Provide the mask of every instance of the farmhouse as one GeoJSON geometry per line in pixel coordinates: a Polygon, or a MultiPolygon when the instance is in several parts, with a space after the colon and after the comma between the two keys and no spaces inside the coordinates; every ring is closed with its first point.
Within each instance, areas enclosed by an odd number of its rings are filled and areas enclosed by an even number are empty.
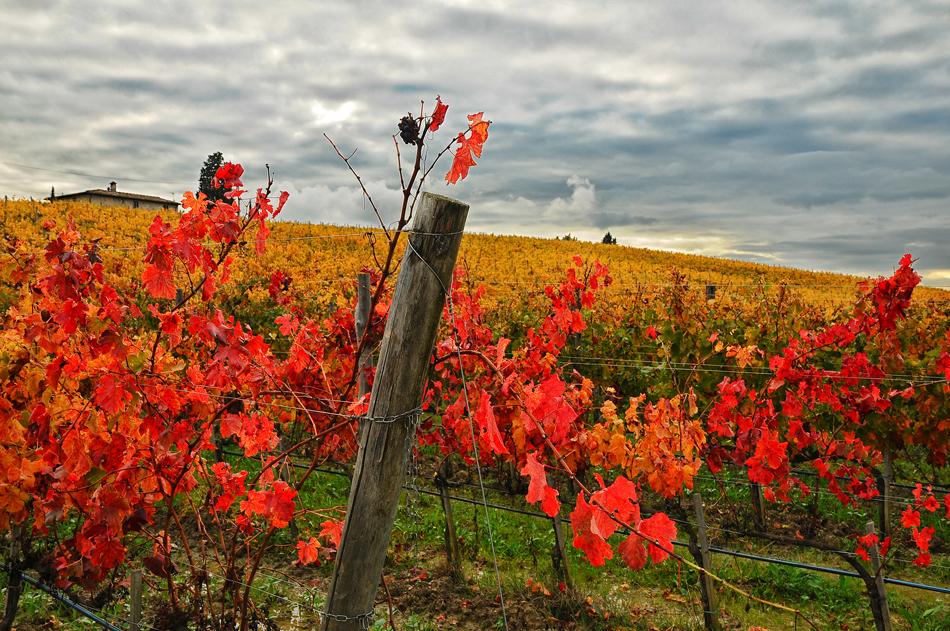
{"type": "Polygon", "coordinates": [[[92,189],[80,192],[61,195],[56,195],[54,190],[48,201],[82,201],[107,206],[116,206],[147,210],[175,210],[180,206],[178,202],[154,196],[118,191],[116,181],[111,181],[107,189],[92,189]]]}

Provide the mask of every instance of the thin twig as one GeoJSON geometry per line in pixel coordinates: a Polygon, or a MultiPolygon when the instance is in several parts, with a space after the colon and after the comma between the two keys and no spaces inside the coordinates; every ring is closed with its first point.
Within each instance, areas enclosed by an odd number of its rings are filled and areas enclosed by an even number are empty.
{"type": "Polygon", "coordinates": [[[391,237],[378,209],[363,182],[361,177],[351,165],[350,160],[353,154],[349,156],[344,156],[332,139],[324,132],[324,136],[333,148],[337,155],[346,165],[358,182],[366,199],[368,200],[375,213],[382,228],[386,234],[387,238],[391,237]]]}

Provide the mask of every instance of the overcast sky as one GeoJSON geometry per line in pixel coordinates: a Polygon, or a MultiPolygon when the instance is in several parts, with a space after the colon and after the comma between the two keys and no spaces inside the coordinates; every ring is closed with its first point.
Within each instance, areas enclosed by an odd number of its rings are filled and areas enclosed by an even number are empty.
{"type": "Polygon", "coordinates": [[[358,148],[354,162],[390,219],[395,217],[396,178],[391,137],[399,117],[439,93],[450,108],[442,142],[465,124],[464,114],[484,110],[493,123],[480,165],[457,188],[444,185],[441,166],[428,189],[471,202],[471,230],[598,239],[609,229],[621,243],[817,269],[875,274],[889,272],[904,251],[913,252],[930,283],[950,283],[950,8],[947,2],[526,2],[215,2],[154,0],[147,3],[0,0],[0,194],[40,196],[103,187],[114,178],[122,190],[177,197],[194,188],[202,161],[216,149],[247,167],[249,185],[261,181],[264,162],[277,168],[278,186],[291,192],[286,218],[351,224],[371,222],[353,180],[321,136],[329,133],[346,152],[358,148]]]}

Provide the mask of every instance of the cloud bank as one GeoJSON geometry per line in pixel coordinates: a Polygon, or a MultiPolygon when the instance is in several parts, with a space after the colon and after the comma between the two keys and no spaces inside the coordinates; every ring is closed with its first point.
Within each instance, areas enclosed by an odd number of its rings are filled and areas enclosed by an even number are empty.
{"type": "Polygon", "coordinates": [[[203,158],[217,149],[261,178],[265,162],[276,169],[280,186],[293,193],[286,211],[288,219],[358,224],[374,221],[353,180],[322,138],[326,132],[346,151],[359,149],[354,160],[380,206],[394,213],[398,186],[390,137],[400,116],[438,94],[450,105],[444,140],[464,124],[464,114],[482,109],[494,122],[482,161],[459,187],[450,190],[435,177],[429,189],[471,201],[471,229],[548,236],[572,234],[598,241],[607,229],[623,243],[810,268],[886,274],[905,250],[914,253],[931,282],[947,282],[950,266],[950,13],[943,2],[887,1],[858,6],[835,2],[625,3],[449,2],[202,3],[171,0],[134,6],[126,2],[73,3],[0,0],[0,15],[7,26],[0,48],[0,193],[37,196],[101,186],[114,178],[122,189],[167,196],[194,188],[203,158]]]}

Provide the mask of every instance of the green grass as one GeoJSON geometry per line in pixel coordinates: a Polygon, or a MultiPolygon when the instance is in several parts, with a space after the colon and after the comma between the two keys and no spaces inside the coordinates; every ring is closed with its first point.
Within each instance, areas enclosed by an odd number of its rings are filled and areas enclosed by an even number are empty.
{"type": "MultiPolygon", "coordinates": [[[[569,545],[570,569],[581,600],[591,596],[597,611],[610,614],[606,629],[617,625],[635,628],[702,629],[702,613],[696,573],[671,561],[633,573],[615,559],[602,568],[592,568],[578,551],[569,545]]],[[[821,626],[837,627],[846,622],[864,629],[873,627],[866,594],[861,580],[713,555],[716,572],[760,597],[798,608],[821,626]]],[[[550,612],[569,617],[573,607],[567,598],[559,598],[551,562],[554,534],[550,521],[489,508],[494,545],[505,593],[516,597],[531,596],[525,586],[528,579],[547,585],[552,592],[550,612]]],[[[394,528],[388,566],[393,573],[418,567],[429,568],[442,565],[444,517],[437,497],[407,492],[401,498],[394,528]]],[[[475,592],[490,598],[497,590],[483,507],[460,502],[452,502],[464,571],[475,592]]],[[[896,629],[939,629],[950,607],[946,598],[938,594],[888,586],[896,629]]],[[[795,627],[794,616],[753,602],[727,590],[719,590],[724,619],[733,624],[779,629],[795,627]]],[[[345,503],[349,480],[339,476],[315,475],[299,499],[308,508],[324,508],[345,503]]],[[[732,539],[720,545],[813,564],[849,568],[840,559],[814,550],[771,546],[763,550],[732,539]]],[[[843,507],[833,496],[820,495],[817,512],[830,522],[845,522],[857,529],[868,519],[866,512],[843,507]]],[[[946,568],[919,569],[900,565],[901,578],[946,585],[946,568]]],[[[748,486],[731,482],[725,486],[728,506],[749,507],[748,486]]],[[[410,616],[403,619],[408,628],[430,629],[424,618],[410,616]]],[[[712,482],[702,482],[707,497],[719,496],[712,482]]],[[[474,489],[453,489],[452,493],[477,498],[474,489]]],[[[490,497],[489,502],[519,504],[517,499],[490,497]]],[[[419,479],[418,484],[428,488],[427,481],[419,479]]]]}
{"type": "MultiPolygon", "coordinates": [[[[514,609],[526,603],[561,621],[578,620],[576,629],[703,629],[702,609],[696,572],[671,560],[633,573],[615,558],[602,568],[593,568],[570,544],[569,525],[565,523],[570,569],[577,593],[560,595],[551,562],[554,535],[551,521],[489,508],[494,545],[505,594],[514,609]],[[525,586],[529,579],[547,586],[552,596],[535,595],[525,586]]],[[[713,555],[714,572],[759,597],[797,608],[821,628],[874,628],[862,581],[793,568],[713,555]]],[[[419,571],[438,573],[444,564],[444,517],[438,497],[408,492],[401,497],[387,563],[387,576],[408,577],[419,571]]],[[[441,596],[450,600],[482,600],[484,616],[495,612],[493,600],[497,591],[484,506],[452,502],[466,583],[441,596]]],[[[894,629],[931,631],[943,628],[950,613],[950,599],[943,595],[888,585],[894,629]]],[[[342,476],[318,473],[310,478],[298,498],[299,507],[310,511],[298,523],[302,536],[317,533],[328,512],[345,504],[350,480],[342,476]]],[[[718,589],[722,618],[727,628],[795,629],[795,616],[748,600],[728,589],[718,589]]],[[[283,624],[295,629],[307,628],[315,615],[304,610],[296,623],[286,599],[322,604],[322,589],[296,590],[275,576],[263,574],[255,580],[256,598],[283,624]]],[[[840,559],[815,550],[784,547],[732,537],[711,527],[713,544],[807,563],[848,568],[840,559]]],[[[88,629],[92,623],[62,609],[39,591],[27,588],[22,600],[17,627],[26,628],[53,615],[63,629],[88,629]]],[[[446,627],[430,609],[396,613],[397,628],[424,631],[446,627]]],[[[834,498],[819,498],[819,512],[828,519],[861,525],[868,515],[841,507],[834,498]]],[[[730,481],[718,506],[731,514],[750,509],[747,487],[730,481]]],[[[902,578],[937,584],[948,584],[947,567],[926,570],[900,565],[893,570],[902,578]]],[[[289,530],[283,530],[274,541],[284,546],[268,564],[287,567],[294,542],[289,530]]],[[[711,482],[700,481],[708,506],[715,507],[718,491],[711,482]]],[[[104,617],[127,617],[127,604],[121,600],[110,605],[104,617]]],[[[490,496],[489,502],[524,506],[518,499],[490,496]]],[[[458,488],[451,493],[477,499],[477,489],[458,488]]],[[[307,571],[325,580],[331,568],[326,565],[307,571]]],[[[385,628],[384,607],[378,607],[375,629],[385,628]]],[[[940,566],[950,565],[945,555],[934,556],[940,566]]],[[[500,625],[500,615],[495,615],[486,628],[500,625]]],[[[256,462],[246,460],[241,464],[253,470],[256,462]]],[[[426,480],[419,479],[419,487],[431,488],[426,480]]]]}

